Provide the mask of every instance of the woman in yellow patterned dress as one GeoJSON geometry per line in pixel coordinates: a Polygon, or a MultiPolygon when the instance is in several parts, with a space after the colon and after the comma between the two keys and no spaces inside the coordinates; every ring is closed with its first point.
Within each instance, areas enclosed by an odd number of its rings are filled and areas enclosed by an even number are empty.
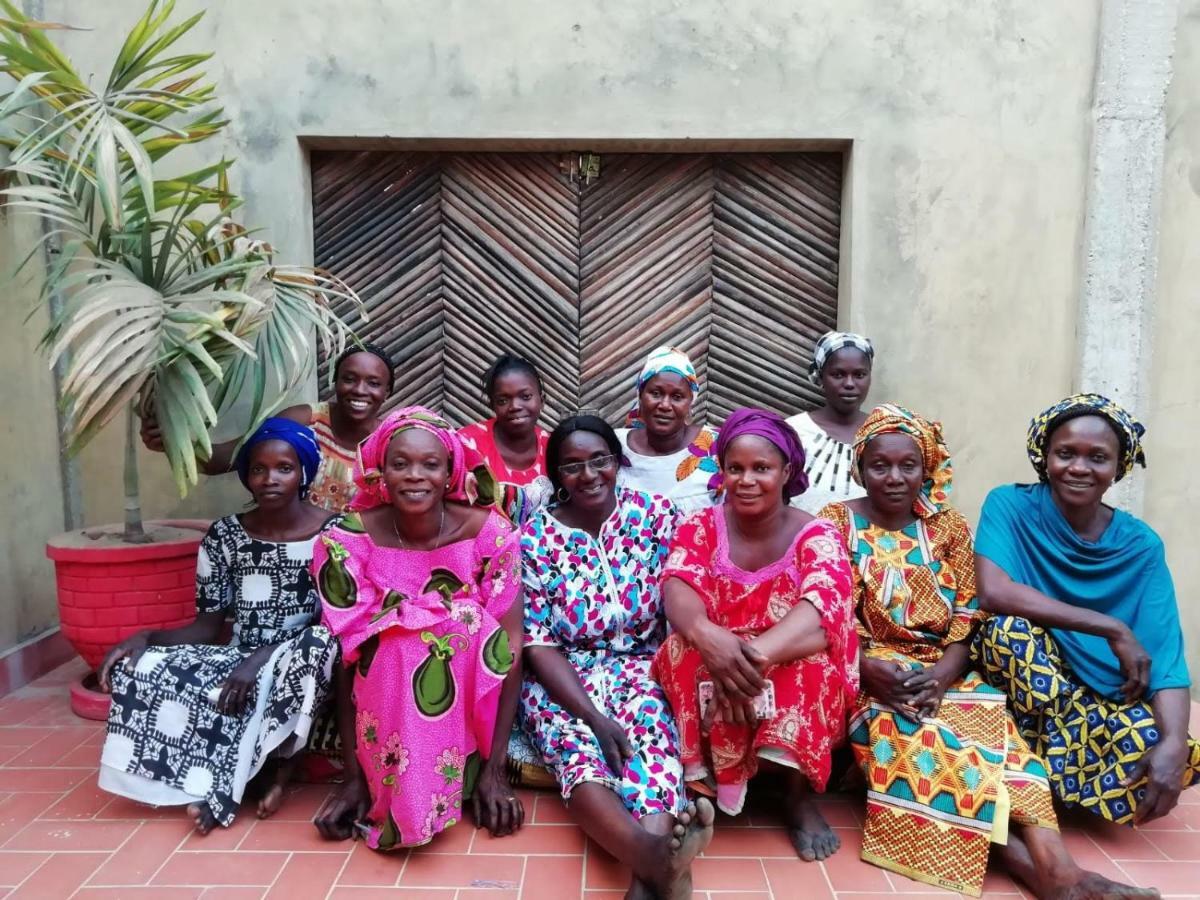
{"type": "Polygon", "coordinates": [[[862,856],[867,861],[915,879],[979,897],[991,843],[1000,843],[1007,868],[1041,897],[1066,898],[1156,896],[1156,892],[1122,886],[1078,867],[1068,854],[1058,832],[1045,765],[1029,750],[1006,711],[1004,695],[968,669],[969,641],[981,614],[975,590],[972,537],[965,519],[947,503],[953,468],[938,425],[895,405],[878,406],[856,434],[854,475],[866,489],[867,497],[828,505],[819,513],[835,523],[844,536],[854,572],[860,635],[862,691],[850,716],[850,742],[869,786],[862,856]]]}

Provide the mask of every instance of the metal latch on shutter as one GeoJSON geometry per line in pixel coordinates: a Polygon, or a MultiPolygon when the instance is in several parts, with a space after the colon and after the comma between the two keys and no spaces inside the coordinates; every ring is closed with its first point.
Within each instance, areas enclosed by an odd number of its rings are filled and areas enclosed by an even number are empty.
{"type": "Polygon", "coordinates": [[[574,183],[582,182],[587,185],[600,177],[600,154],[586,152],[564,154],[560,160],[560,170],[574,183]]]}

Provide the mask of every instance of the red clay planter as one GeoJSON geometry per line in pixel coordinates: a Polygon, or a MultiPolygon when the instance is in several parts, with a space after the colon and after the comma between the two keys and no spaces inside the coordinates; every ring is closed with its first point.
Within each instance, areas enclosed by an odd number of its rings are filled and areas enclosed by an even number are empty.
{"type": "Polygon", "coordinates": [[[87,719],[107,718],[108,697],[95,690],[95,671],[112,645],[145,628],[171,628],[188,623],[195,617],[195,569],[199,544],[210,523],[205,520],[165,520],[146,523],[147,531],[156,536],[154,543],[128,544],[119,542],[120,527],[69,532],[52,538],[47,545],[47,556],[55,562],[61,630],[94,672],[71,689],[72,709],[87,719]]]}

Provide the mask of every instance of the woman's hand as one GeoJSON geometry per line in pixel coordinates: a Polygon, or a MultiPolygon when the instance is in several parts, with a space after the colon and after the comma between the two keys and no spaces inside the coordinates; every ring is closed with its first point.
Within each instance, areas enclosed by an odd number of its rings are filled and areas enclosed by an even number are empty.
{"type": "Polygon", "coordinates": [[[697,633],[695,645],[714,683],[714,689],[720,689],[730,702],[752,700],[764,689],[766,682],[762,672],[768,663],[766,657],[748,642],[724,628],[711,623],[697,633]]]}
{"type": "Polygon", "coordinates": [[[161,428],[157,420],[156,413],[152,408],[142,414],[140,421],[140,437],[145,447],[151,451],[164,452],[165,448],[161,428]]]}
{"type": "Polygon", "coordinates": [[[909,670],[892,661],[865,657],[860,662],[860,673],[864,690],[873,698],[915,722],[920,715],[918,704],[932,699],[932,684],[937,684],[927,670],[909,670]]]}
{"type": "Polygon", "coordinates": [[[1171,741],[1163,740],[1146,752],[1120,784],[1129,789],[1145,778],[1145,793],[1135,812],[1133,821],[1134,825],[1141,825],[1166,815],[1176,806],[1183,788],[1183,780],[1188,758],[1188,747],[1186,741],[1171,741]]]}
{"type": "Polygon", "coordinates": [[[487,829],[494,838],[514,833],[522,827],[524,820],[523,805],[504,776],[503,765],[492,765],[489,760],[483,767],[472,797],[476,825],[487,829]]]}
{"type": "Polygon", "coordinates": [[[1151,663],[1150,656],[1127,625],[1118,621],[1114,635],[1108,638],[1109,646],[1119,662],[1121,672],[1126,680],[1120,689],[1125,701],[1131,703],[1140,699],[1148,688],[1151,663]]]}
{"type": "Polygon", "coordinates": [[[315,815],[313,821],[322,837],[328,840],[345,840],[354,836],[356,829],[356,824],[362,821],[369,811],[371,803],[369,789],[361,771],[346,772],[346,780],[328,795],[315,815]]]}
{"type": "Polygon", "coordinates": [[[126,660],[125,667],[127,671],[131,671],[144,651],[149,645],[149,631],[141,631],[125,639],[112,648],[105,657],[97,673],[98,685],[101,691],[111,694],[111,672],[116,663],[122,660],[126,660]]]}
{"type": "Polygon", "coordinates": [[[242,711],[257,681],[258,673],[270,657],[269,653],[264,655],[261,648],[249,656],[236,667],[223,685],[215,704],[217,711],[224,715],[236,715],[242,711]]]}
{"type": "Polygon", "coordinates": [[[706,734],[710,732],[715,721],[722,721],[737,725],[756,725],[758,721],[753,699],[731,697],[725,693],[719,682],[713,680],[713,696],[701,722],[701,730],[706,734]]]}
{"type": "Polygon", "coordinates": [[[624,770],[626,762],[633,757],[634,753],[623,728],[612,719],[597,713],[594,717],[586,722],[593,732],[611,772],[620,778],[624,770]]]}
{"type": "Polygon", "coordinates": [[[942,701],[952,679],[941,675],[934,666],[914,673],[906,684],[916,691],[912,703],[918,718],[931,718],[937,715],[942,701]]]}

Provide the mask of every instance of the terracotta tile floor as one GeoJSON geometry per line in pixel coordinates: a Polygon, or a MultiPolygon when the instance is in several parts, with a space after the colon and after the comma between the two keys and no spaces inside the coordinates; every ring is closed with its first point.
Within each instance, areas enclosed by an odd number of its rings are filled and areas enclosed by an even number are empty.
{"type": "MultiPolygon", "coordinates": [[[[203,839],[192,834],[180,809],[152,809],[104,794],[96,786],[96,765],[104,729],[70,714],[65,686],[83,670],[78,660],[0,700],[0,898],[154,898],[230,898],[408,898],[556,900],[620,898],[627,881],[621,866],[583,839],[554,794],[524,794],[529,823],[517,837],[495,840],[462,824],[420,850],[384,857],[359,845],[322,843],[309,822],[327,788],[295,784],[277,818],[261,822],[249,815],[203,839]]],[[[695,865],[696,896],[702,900],[824,900],[869,900],[895,894],[912,900],[951,896],[859,862],[860,799],[839,795],[825,801],[826,814],[843,838],[842,852],[823,864],[800,863],[770,816],[752,812],[744,822],[721,820],[712,846],[695,865]]],[[[1200,898],[1200,790],[1193,790],[1170,818],[1138,832],[1074,818],[1064,823],[1068,842],[1081,862],[1114,877],[1160,888],[1166,896],[1200,898]]],[[[1015,899],[1024,895],[1006,875],[994,872],[985,884],[985,897],[1015,899]]],[[[1200,706],[1194,706],[1193,724],[1200,724],[1200,706]]]]}

